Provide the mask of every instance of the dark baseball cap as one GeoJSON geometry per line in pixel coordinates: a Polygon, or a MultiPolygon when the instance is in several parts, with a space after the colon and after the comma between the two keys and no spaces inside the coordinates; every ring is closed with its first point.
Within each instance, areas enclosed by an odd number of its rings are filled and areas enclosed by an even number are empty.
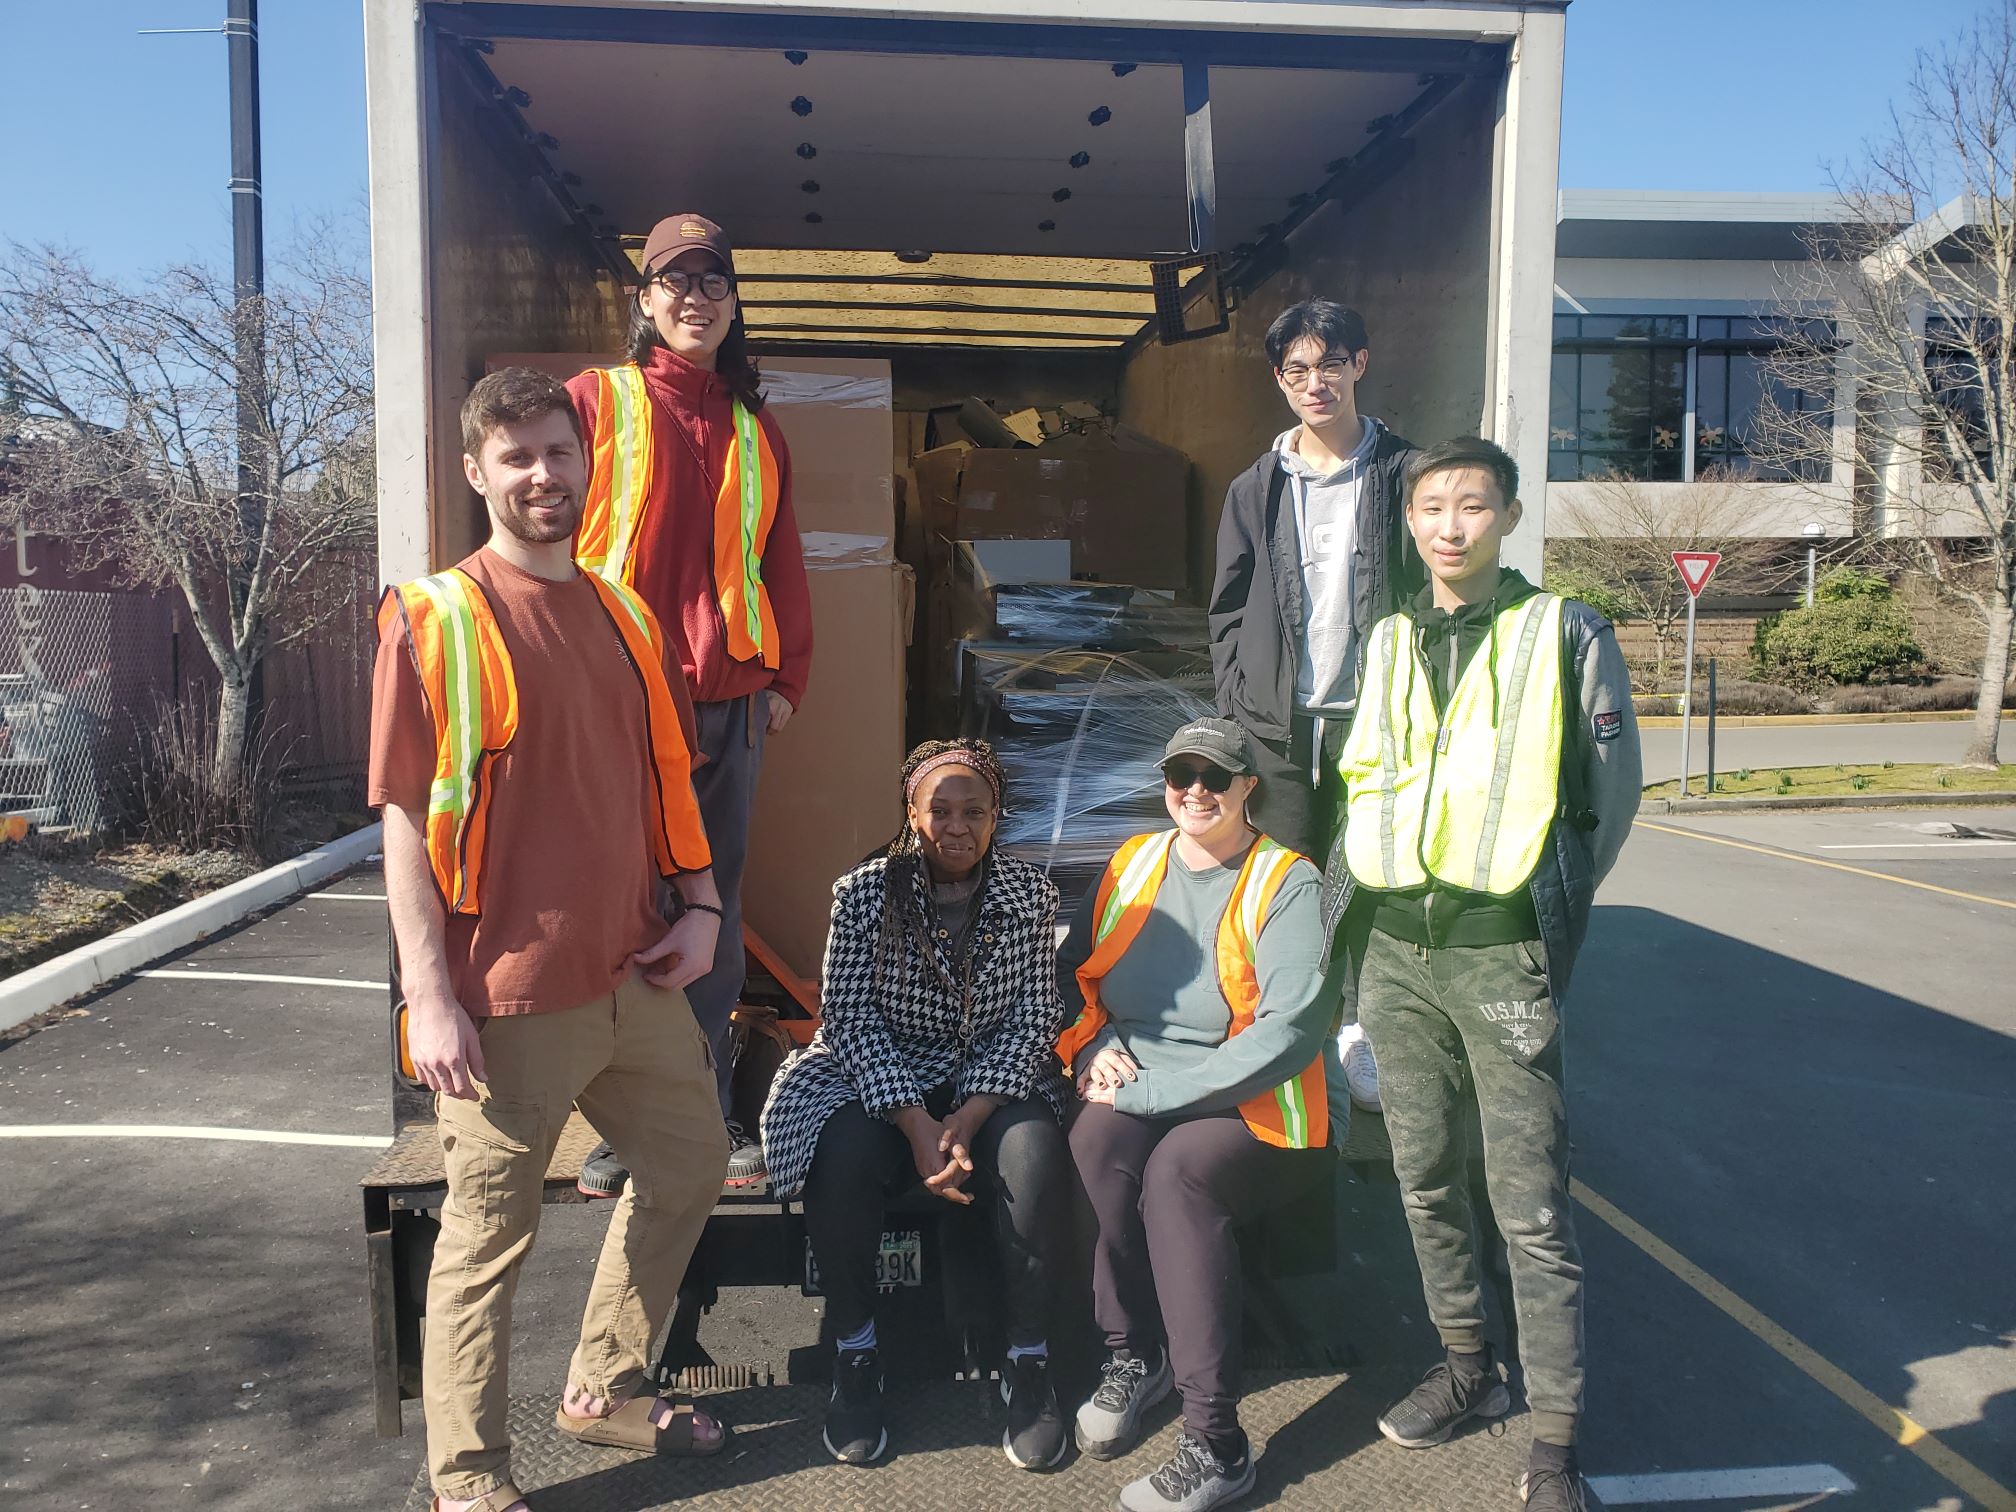
{"type": "Polygon", "coordinates": [[[1179,729],[1167,742],[1162,760],[1164,764],[1180,755],[1199,757],[1231,773],[1243,775],[1254,775],[1254,769],[1249,738],[1240,724],[1224,719],[1209,717],[1196,720],[1179,729]]]}
{"type": "Polygon", "coordinates": [[[696,248],[711,251],[732,273],[733,267],[732,248],[724,231],[716,222],[691,212],[664,217],[652,228],[643,248],[642,268],[647,276],[660,272],[682,253],[696,248]]]}

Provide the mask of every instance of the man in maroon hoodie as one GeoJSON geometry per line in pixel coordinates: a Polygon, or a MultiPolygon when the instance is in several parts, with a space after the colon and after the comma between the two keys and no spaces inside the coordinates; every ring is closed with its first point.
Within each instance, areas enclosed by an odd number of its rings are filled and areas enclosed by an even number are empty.
{"type": "MultiPolygon", "coordinates": [[[[693,780],[725,912],[714,969],[686,989],[697,1019],[713,1045],[724,1120],[729,1114],[729,1018],[744,983],[740,888],[757,777],[765,738],[783,731],[804,693],[813,648],[810,608],[785,438],[764,404],[739,310],[730,243],[718,224],[688,212],[655,225],[643,250],[644,283],[631,306],[627,364],[581,373],[568,384],[590,445],[591,483],[576,554],[583,568],[629,583],[657,615],[687,678],[696,713],[699,758],[693,780]]],[[[760,1146],[730,1119],[729,1185],[750,1185],[765,1175],[760,1146]]],[[[617,1196],[627,1175],[604,1145],[584,1164],[580,1188],[590,1196],[617,1196]]]]}

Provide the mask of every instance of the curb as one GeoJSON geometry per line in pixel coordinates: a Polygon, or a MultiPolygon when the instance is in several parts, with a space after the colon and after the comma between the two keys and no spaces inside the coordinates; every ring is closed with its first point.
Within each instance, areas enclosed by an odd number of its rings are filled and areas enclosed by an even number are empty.
{"type": "MultiPolygon", "coordinates": [[[[1974,717],[1972,711],[1931,711],[1911,713],[1867,713],[1764,715],[1717,715],[1717,726],[1727,728],[1819,726],[1825,725],[1917,724],[1970,722],[1974,717]]],[[[1639,716],[1637,723],[1640,728],[1679,729],[1682,721],[1679,715],[1639,716]]],[[[2016,721],[2016,712],[2006,711],[2000,716],[2003,722],[2016,721]]],[[[1693,716],[1696,727],[1705,727],[1706,713],[1693,716]]]]}
{"type": "Polygon", "coordinates": [[[380,849],[382,826],[372,824],[299,856],[31,968],[0,983],[0,1030],[5,1030],[104,985],[355,866],[380,849]]]}
{"type": "Polygon", "coordinates": [[[1778,810],[1839,810],[2001,805],[2016,804],[2016,792],[1984,790],[1967,792],[1944,792],[1712,798],[1663,798],[1642,800],[1637,813],[1669,815],[1778,810]]]}

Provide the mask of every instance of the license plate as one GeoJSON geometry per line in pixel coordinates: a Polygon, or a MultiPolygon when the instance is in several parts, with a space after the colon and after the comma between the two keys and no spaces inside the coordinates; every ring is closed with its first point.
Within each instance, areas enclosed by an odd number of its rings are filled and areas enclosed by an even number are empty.
{"type": "MultiPolygon", "coordinates": [[[[884,1231],[874,1262],[876,1284],[880,1291],[891,1291],[899,1287],[915,1288],[923,1285],[921,1230],[884,1231]]],[[[809,1296],[821,1295],[818,1267],[809,1240],[806,1244],[804,1293],[809,1296]]]]}

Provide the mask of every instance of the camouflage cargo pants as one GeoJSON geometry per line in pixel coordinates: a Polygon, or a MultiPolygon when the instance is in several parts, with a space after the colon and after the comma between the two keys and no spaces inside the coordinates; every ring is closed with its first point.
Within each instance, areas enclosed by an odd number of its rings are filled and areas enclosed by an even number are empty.
{"type": "Polygon", "coordinates": [[[1359,983],[1359,1013],[1378,1065],[1385,1116],[1429,1315],[1446,1347],[1468,1351],[1484,1347],[1482,1277],[1473,1232],[1467,1132],[1472,1104],[1481,1131],[1485,1183],[1508,1254],[1521,1357],[1536,1436],[1571,1443],[1584,1391],[1583,1271],[1568,1192],[1568,1142],[1563,1094],[1561,1033],[1538,942],[1425,950],[1374,930],[1366,947],[1359,983]]]}

